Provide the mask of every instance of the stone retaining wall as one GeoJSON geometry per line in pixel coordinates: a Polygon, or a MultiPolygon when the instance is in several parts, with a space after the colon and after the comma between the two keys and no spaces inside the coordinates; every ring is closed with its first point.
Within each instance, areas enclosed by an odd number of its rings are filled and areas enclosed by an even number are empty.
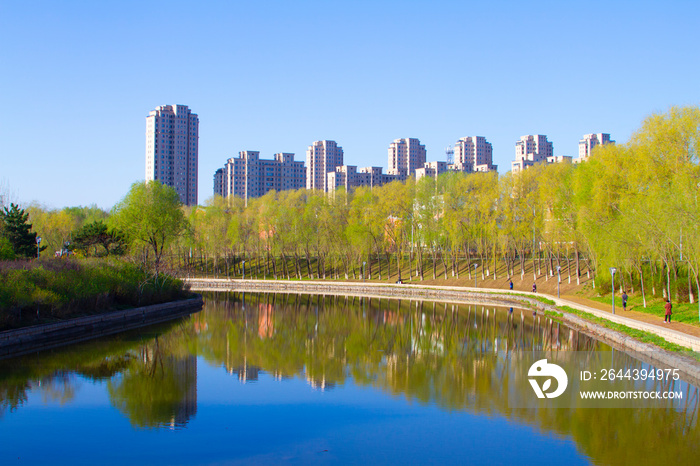
{"type": "Polygon", "coordinates": [[[19,329],[0,332],[0,358],[12,357],[37,351],[74,343],[166,321],[189,314],[200,309],[204,303],[201,296],[190,299],[100,314],[72,319],[56,323],[33,326],[19,329]]]}

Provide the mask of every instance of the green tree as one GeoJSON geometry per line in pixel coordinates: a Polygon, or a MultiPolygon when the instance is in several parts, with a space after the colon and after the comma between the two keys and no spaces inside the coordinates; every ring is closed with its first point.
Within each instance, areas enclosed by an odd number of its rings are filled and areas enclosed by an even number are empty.
{"type": "Polygon", "coordinates": [[[123,255],[126,251],[127,244],[123,234],[113,229],[109,229],[107,225],[101,221],[96,221],[86,224],[75,233],[73,240],[70,246],[71,250],[77,250],[81,251],[87,256],[93,255],[96,256],[123,255]]]}
{"type": "Polygon", "coordinates": [[[7,238],[3,236],[0,229],[0,260],[11,260],[15,258],[14,251],[10,242],[7,238]]]}
{"type": "Polygon", "coordinates": [[[175,190],[156,181],[134,183],[124,199],[114,207],[110,219],[112,226],[117,229],[123,231],[130,242],[140,243],[152,251],[155,271],[159,272],[162,258],[166,246],[183,233],[187,226],[187,222],[181,209],[181,203],[175,190]]]}
{"type": "Polygon", "coordinates": [[[32,224],[28,222],[29,215],[24,209],[20,209],[18,205],[12,203],[9,209],[5,206],[0,213],[0,223],[2,223],[2,234],[9,242],[13,250],[15,256],[28,258],[33,257],[37,254],[37,233],[32,231],[32,224]]]}

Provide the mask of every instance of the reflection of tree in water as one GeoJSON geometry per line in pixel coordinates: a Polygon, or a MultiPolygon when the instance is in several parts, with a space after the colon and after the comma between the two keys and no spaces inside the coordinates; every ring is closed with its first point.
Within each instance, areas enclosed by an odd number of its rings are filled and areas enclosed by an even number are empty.
{"type": "MultiPolygon", "coordinates": [[[[27,402],[29,391],[40,392],[44,403],[57,402],[63,404],[71,401],[79,388],[80,380],[78,376],[95,381],[108,380],[136,364],[141,347],[151,345],[156,334],[165,333],[171,349],[177,349],[178,353],[187,356],[191,353],[186,346],[189,340],[182,337],[182,326],[178,326],[182,319],[121,334],[113,338],[92,341],[57,349],[37,355],[30,355],[12,359],[0,360],[0,417],[8,410],[13,411],[27,402]],[[181,331],[170,332],[175,327],[181,331]],[[177,345],[184,345],[182,349],[177,345]]],[[[153,398],[158,399],[157,390],[153,398]]]]}
{"type": "Polygon", "coordinates": [[[73,400],[80,384],[79,382],[75,380],[75,376],[71,372],[63,371],[59,371],[51,376],[43,378],[38,381],[32,383],[32,390],[38,390],[42,395],[42,399],[44,403],[53,402],[58,402],[61,406],[73,400]]]}
{"type": "Polygon", "coordinates": [[[21,406],[27,401],[27,392],[30,388],[30,383],[26,380],[19,381],[15,380],[16,381],[3,381],[0,385],[0,419],[6,411],[14,411],[21,406]]]}
{"type": "Polygon", "coordinates": [[[159,427],[163,426],[182,427],[197,413],[197,359],[193,354],[178,355],[156,338],[153,344],[143,346],[128,368],[119,376],[109,381],[108,390],[113,405],[129,418],[132,424],[139,427],[159,427]]]}
{"type": "MultiPolygon", "coordinates": [[[[671,408],[639,409],[545,409],[535,406],[527,409],[511,408],[513,397],[532,393],[528,380],[511,369],[535,349],[557,351],[565,360],[569,351],[588,351],[591,357],[601,357],[603,345],[546,317],[533,318],[530,312],[481,306],[463,306],[418,301],[314,296],[242,294],[209,295],[202,316],[207,319],[209,331],[199,335],[201,354],[210,362],[230,368],[259,368],[280,378],[303,377],[315,388],[341,386],[349,375],[357,385],[370,385],[400,396],[426,403],[434,403],[446,409],[503,415],[557,434],[573,437],[582,452],[600,464],[686,462],[700,456],[700,431],[698,425],[698,389],[687,384],[676,387],[686,389],[685,408],[677,411],[671,408]],[[262,323],[268,327],[273,321],[274,333],[264,339],[260,337],[262,323]]],[[[620,355],[615,366],[641,367],[639,361],[620,355]]]]}

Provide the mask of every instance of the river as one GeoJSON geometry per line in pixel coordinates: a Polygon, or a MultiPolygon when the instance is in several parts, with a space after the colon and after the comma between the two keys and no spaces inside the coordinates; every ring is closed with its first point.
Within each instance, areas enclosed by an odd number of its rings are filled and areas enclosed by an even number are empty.
{"type": "MultiPolygon", "coordinates": [[[[206,293],[204,310],[174,322],[28,356],[0,361],[0,464],[127,464],[339,463],[344,464],[513,464],[697,464],[700,454],[700,428],[698,424],[698,388],[668,368],[653,368],[639,355],[628,355],[526,309],[416,301],[285,294],[206,293]],[[536,397],[532,363],[545,357],[561,366],[569,373],[567,391],[556,400],[536,397]],[[585,403],[577,397],[583,384],[631,392],[671,390],[683,398],[665,402],[634,400],[585,403]],[[604,367],[614,368],[616,374],[603,374],[608,380],[584,381],[584,368],[600,378],[604,367]],[[633,373],[655,374],[661,369],[663,378],[635,379],[633,373]]],[[[538,385],[547,393],[550,380],[538,385]]]]}

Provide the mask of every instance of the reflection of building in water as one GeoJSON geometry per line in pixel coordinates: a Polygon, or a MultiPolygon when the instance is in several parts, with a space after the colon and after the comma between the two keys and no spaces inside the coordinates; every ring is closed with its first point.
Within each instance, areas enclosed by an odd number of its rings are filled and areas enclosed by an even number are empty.
{"type": "Polygon", "coordinates": [[[170,422],[171,428],[182,427],[186,425],[188,421],[196,415],[197,409],[197,358],[193,354],[180,359],[168,358],[168,362],[172,367],[175,380],[183,395],[174,407],[174,412],[170,422]]]}
{"type": "Polygon", "coordinates": [[[403,324],[404,320],[404,316],[395,311],[387,310],[383,310],[383,323],[391,325],[403,324]]]}
{"type": "Polygon", "coordinates": [[[194,321],[194,328],[196,333],[198,334],[207,330],[208,328],[208,324],[206,320],[206,317],[204,313],[199,313],[195,316],[194,321]]]}
{"type": "Polygon", "coordinates": [[[263,339],[271,337],[274,332],[273,311],[273,306],[270,304],[263,304],[259,304],[258,327],[258,332],[259,336],[263,339]]]}
{"type": "Polygon", "coordinates": [[[315,378],[311,376],[307,372],[306,379],[307,381],[312,388],[323,391],[332,389],[337,385],[333,382],[326,381],[324,374],[321,378],[315,378]]]}
{"type": "Polygon", "coordinates": [[[284,375],[280,370],[276,369],[272,372],[272,376],[274,380],[279,381],[288,380],[292,380],[290,379],[294,378],[288,375],[284,375]]]}
{"type": "Polygon", "coordinates": [[[236,374],[239,380],[240,381],[245,384],[247,382],[254,382],[258,381],[259,373],[261,370],[261,368],[254,366],[248,366],[245,360],[243,366],[233,367],[226,367],[230,375],[236,374]]]}

